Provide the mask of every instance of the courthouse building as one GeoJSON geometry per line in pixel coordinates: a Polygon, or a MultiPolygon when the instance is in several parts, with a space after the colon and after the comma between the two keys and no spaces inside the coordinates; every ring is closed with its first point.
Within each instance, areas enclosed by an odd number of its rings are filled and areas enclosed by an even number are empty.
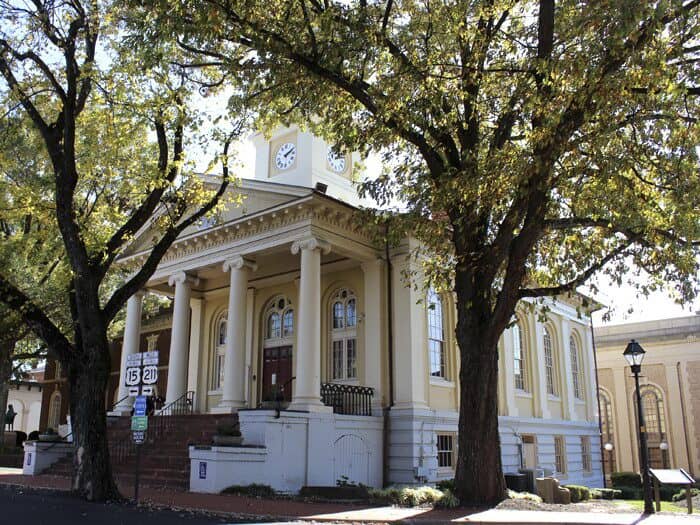
{"type": "MultiPolygon", "coordinates": [[[[160,378],[156,388],[166,405],[186,399],[199,414],[237,413],[245,446],[231,449],[192,449],[189,457],[199,460],[199,477],[192,471],[192,490],[217,490],[219,486],[197,487],[198,480],[222,475],[228,485],[265,482],[285,491],[305,485],[333,485],[342,478],[371,485],[432,482],[454,476],[459,393],[454,296],[408,285],[404,275],[421,273],[420,263],[408,256],[418,243],[410,236],[397,246],[385,247],[354,218],[360,201],[352,184],[358,156],[337,154],[321,139],[294,127],[277,130],[271,137],[255,136],[255,174],[230,191],[242,193],[243,202],[183,233],[171,247],[143,291],[128,300],[124,338],[115,354],[110,396],[116,414],[130,414],[131,404],[123,377],[127,355],[148,350],[160,350],[160,378]],[[172,310],[156,318],[142,321],[143,293],[162,294],[173,298],[172,310]],[[271,401],[277,399],[283,411],[268,410],[271,401]],[[236,475],[221,474],[221,461],[236,475]]],[[[519,308],[515,325],[505,332],[500,343],[500,424],[504,470],[513,473],[522,468],[550,470],[565,483],[602,486],[595,372],[589,314],[580,297],[550,300],[546,322],[538,319],[530,308],[519,308]]],[[[142,262],[149,252],[151,239],[147,229],[139,234],[123,260],[142,262]]]]}

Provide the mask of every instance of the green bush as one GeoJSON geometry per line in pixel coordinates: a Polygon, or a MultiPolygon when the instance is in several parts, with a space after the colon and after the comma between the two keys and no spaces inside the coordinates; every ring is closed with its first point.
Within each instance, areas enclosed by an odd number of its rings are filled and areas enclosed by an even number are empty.
{"type": "Polygon", "coordinates": [[[274,497],[276,494],[275,490],[270,486],[261,484],[251,484],[249,485],[236,485],[228,487],[221,491],[222,494],[232,494],[262,498],[267,498],[274,497]]]}
{"type": "Polygon", "coordinates": [[[582,501],[586,501],[590,499],[590,490],[588,487],[579,485],[564,485],[563,487],[569,489],[571,496],[571,503],[577,503],[582,501]]]}
{"type": "Polygon", "coordinates": [[[507,498],[510,499],[525,500],[534,502],[538,503],[542,503],[543,501],[541,497],[537,495],[527,492],[518,492],[508,489],[507,492],[507,498]]]}
{"type": "MultiPolygon", "coordinates": [[[[686,501],[686,489],[684,488],[672,495],[672,502],[686,501]]],[[[691,490],[691,494],[693,498],[699,496],[700,496],[700,489],[692,488],[691,490]]]]}
{"type": "MultiPolygon", "coordinates": [[[[618,486],[620,487],[615,487],[621,491],[620,497],[621,499],[636,500],[641,500],[644,498],[643,489],[639,487],[630,487],[618,486]]],[[[661,501],[672,501],[672,499],[677,490],[677,488],[670,486],[660,486],[659,493],[661,501]]]]}
{"type": "Polygon", "coordinates": [[[599,499],[612,500],[621,496],[621,491],[616,489],[600,488],[591,489],[590,494],[592,499],[599,499]]]}
{"type": "Polygon", "coordinates": [[[404,506],[408,506],[433,505],[437,507],[450,508],[458,505],[459,503],[457,499],[449,489],[444,491],[428,486],[421,487],[391,487],[384,489],[368,489],[370,501],[375,503],[392,504],[404,506]]]}
{"type": "Polygon", "coordinates": [[[445,479],[447,480],[443,480],[436,483],[436,488],[442,491],[444,491],[448,490],[454,493],[455,489],[455,483],[454,479],[445,479]]]}
{"type": "Polygon", "coordinates": [[[642,488],[642,482],[640,474],[633,472],[622,472],[615,472],[611,474],[612,485],[614,489],[615,488],[625,487],[630,488],[642,488]]]}

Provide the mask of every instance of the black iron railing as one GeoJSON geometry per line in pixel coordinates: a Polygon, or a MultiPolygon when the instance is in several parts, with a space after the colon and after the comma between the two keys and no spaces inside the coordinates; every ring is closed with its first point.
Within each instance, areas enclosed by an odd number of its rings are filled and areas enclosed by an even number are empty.
{"type": "MultiPolygon", "coordinates": [[[[173,423],[168,416],[179,416],[192,414],[193,411],[194,391],[188,391],[184,395],[160,409],[155,411],[153,415],[149,417],[148,426],[146,433],[146,443],[151,444],[170,431],[173,423]]],[[[135,456],[136,446],[132,439],[131,433],[130,429],[109,440],[109,447],[111,460],[115,464],[121,463],[133,455],[135,456]]]]}
{"type": "Polygon", "coordinates": [[[321,386],[321,399],[323,404],[333,408],[333,412],[337,414],[367,416],[372,416],[371,406],[371,402],[373,394],[373,389],[369,387],[332,383],[323,383],[321,386]]]}

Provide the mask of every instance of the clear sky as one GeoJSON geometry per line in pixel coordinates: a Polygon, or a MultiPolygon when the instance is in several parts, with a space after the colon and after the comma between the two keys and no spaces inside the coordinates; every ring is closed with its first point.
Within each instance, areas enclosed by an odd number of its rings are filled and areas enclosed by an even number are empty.
{"type": "MultiPolygon", "coordinates": [[[[603,279],[598,282],[600,292],[594,297],[600,302],[611,308],[609,311],[603,310],[594,314],[593,319],[594,325],[627,323],[693,315],[700,310],[700,301],[683,307],[675,303],[668,293],[658,292],[646,297],[637,297],[637,292],[633,287],[626,285],[620,287],[608,285],[603,279]],[[607,314],[608,319],[603,319],[603,314],[607,314]]],[[[242,164],[241,177],[252,178],[254,174],[254,149],[250,141],[242,141],[237,147],[239,159],[242,164]]],[[[367,174],[379,173],[380,167],[380,161],[376,156],[372,156],[365,162],[367,174]]],[[[584,294],[591,295],[587,290],[581,289],[584,294]]]]}

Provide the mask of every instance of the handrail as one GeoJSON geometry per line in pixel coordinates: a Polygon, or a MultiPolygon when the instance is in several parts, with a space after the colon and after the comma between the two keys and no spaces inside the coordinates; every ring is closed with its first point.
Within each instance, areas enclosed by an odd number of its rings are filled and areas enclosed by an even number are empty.
{"type": "Polygon", "coordinates": [[[371,402],[374,392],[373,388],[355,385],[351,385],[336,383],[323,383],[321,386],[321,400],[324,405],[332,407],[334,413],[347,415],[372,416],[371,402]]]}
{"type": "Polygon", "coordinates": [[[154,415],[158,416],[181,415],[187,415],[192,413],[194,397],[195,391],[187,391],[186,393],[162,408],[154,412],[154,415]]]}
{"type": "Polygon", "coordinates": [[[69,442],[65,440],[69,437],[72,436],[73,432],[71,431],[70,433],[65,436],[62,436],[60,440],[54,441],[51,445],[47,447],[47,448],[43,450],[46,451],[50,450],[58,444],[64,444],[69,442]]]}
{"type": "Polygon", "coordinates": [[[108,412],[113,412],[116,407],[131,396],[127,395],[126,396],[120,399],[111,405],[107,411],[108,412]]]}

